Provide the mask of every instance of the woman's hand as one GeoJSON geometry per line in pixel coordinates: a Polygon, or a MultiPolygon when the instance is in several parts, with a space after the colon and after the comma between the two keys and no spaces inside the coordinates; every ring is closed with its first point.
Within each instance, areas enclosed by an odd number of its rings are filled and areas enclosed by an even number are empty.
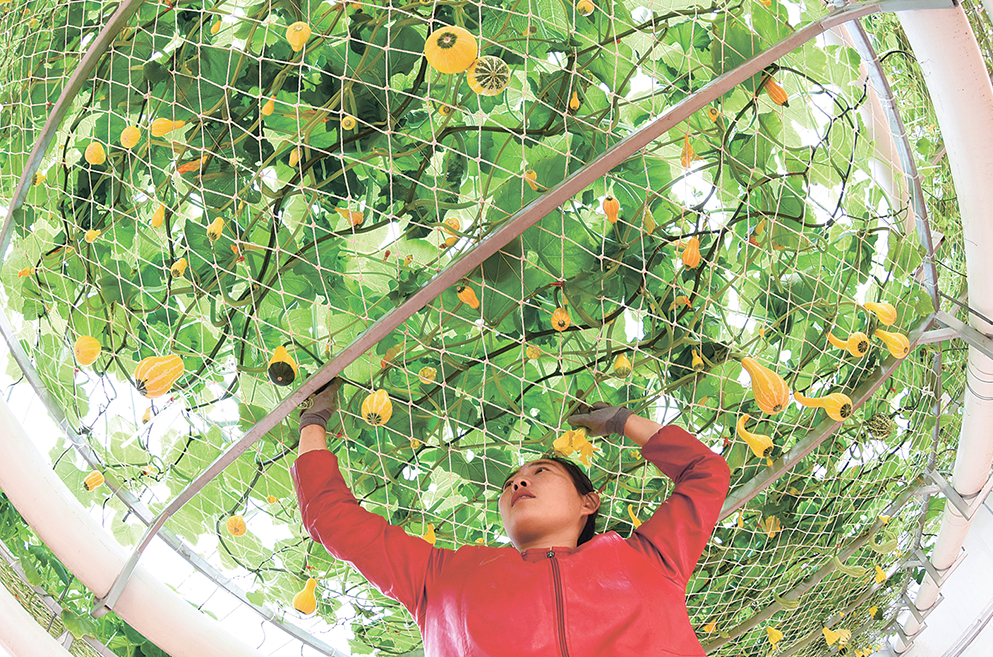
{"type": "Polygon", "coordinates": [[[338,376],[298,406],[301,438],[299,444],[299,454],[318,449],[326,449],[326,430],[327,424],[331,417],[338,409],[337,393],[344,381],[341,377],[338,376]]]}
{"type": "Polygon", "coordinates": [[[582,427],[586,429],[588,434],[592,436],[604,436],[616,433],[624,436],[625,421],[634,413],[621,406],[612,406],[605,402],[596,402],[592,407],[581,404],[576,413],[567,418],[567,422],[574,427],[582,427]]]}

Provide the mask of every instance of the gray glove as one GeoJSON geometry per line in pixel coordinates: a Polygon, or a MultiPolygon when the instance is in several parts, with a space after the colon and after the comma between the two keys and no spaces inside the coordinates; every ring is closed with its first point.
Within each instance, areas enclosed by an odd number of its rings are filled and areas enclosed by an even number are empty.
{"type": "Polygon", "coordinates": [[[299,416],[299,426],[301,430],[306,426],[314,424],[318,425],[326,430],[330,418],[339,408],[337,398],[338,391],[345,381],[340,377],[335,377],[334,379],[305,400],[298,406],[299,416]]]}
{"type": "Polygon", "coordinates": [[[634,413],[622,406],[612,406],[605,402],[596,402],[592,407],[582,404],[577,408],[577,412],[567,418],[567,422],[574,427],[585,427],[590,436],[606,436],[614,433],[624,435],[624,426],[629,416],[634,413]]]}

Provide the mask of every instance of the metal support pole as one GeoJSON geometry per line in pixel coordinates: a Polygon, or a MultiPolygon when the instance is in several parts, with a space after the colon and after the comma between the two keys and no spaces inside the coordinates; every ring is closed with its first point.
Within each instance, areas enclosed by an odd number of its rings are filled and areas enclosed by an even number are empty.
{"type": "Polygon", "coordinates": [[[935,315],[936,322],[941,326],[956,332],[959,337],[991,359],[993,359],[993,338],[982,333],[968,324],[959,320],[951,315],[943,311],[938,311],[935,315]]]}

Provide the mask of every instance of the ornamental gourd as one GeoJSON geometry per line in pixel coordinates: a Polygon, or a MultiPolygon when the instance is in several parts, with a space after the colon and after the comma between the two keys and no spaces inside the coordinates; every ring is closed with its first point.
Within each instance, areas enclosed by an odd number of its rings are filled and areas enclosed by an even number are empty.
{"type": "Polygon", "coordinates": [[[705,364],[699,353],[696,349],[692,349],[692,367],[695,371],[700,372],[705,368],[705,364]]]}
{"type": "Polygon", "coordinates": [[[737,433],[748,445],[756,456],[760,458],[768,458],[774,448],[774,444],[771,438],[766,435],[752,433],[745,428],[745,424],[752,419],[749,414],[743,414],[739,419],[737,423],[737,433]]]}
{"type": "Polygon", "coordinates": [[[474,309],[479,309],[480,303],[473,289],[468,286],[458,286],[456,289],[457,295],[460,300],[474,309]]]}
{"type": "Polygon", "coordinates": [[[494,56],[484,56],[477,59],[471,64],[466,72],[466,81],[471,90],[482,96],[496,96],[505,90],[509,84],[510,78],[510,67],[504,60],[494,56]]]}
{"type": "Polygon", "coordinates": [[[84,489],[89,492],[102,485],[105,481],[104,475],[98,471],[93,471],[85,477],[83,484],[84,489]]]}
{"type": "Polygon", "coordinates": [[[280,345],[275,348],[267,367],[267,374],[270,381],[276,385],[281,386],[286,386],[292,384],[296,378],[298,373],[298,369],[297,365],[284,346],[280,345]]]}
{"type": "Polygon", "coordinates": [[[580,0],[576,5],[577,12],[584,16],[588,16],[594,11],[595,7],[594,3],[590,0],[580,0]]]}
{"type": "Polygon", "coordinates": [[[151,221],[151,226],[154,228],[158,228],[162,226],[164,222],[165,218],[165,214],[166,208],[164,204],[160,203],[158,207],[153,214],[151,221]]]}
{"type": "Polygon", "coordinates": [[[426,40],[424,48],[424,54],[429,65],[436,70],[445,74],[455,74],[465,72],[477,58],[478,50],[477,42],[473,35],[463,28],[456,26],[446,26],[436,30],[430,34],[426,40]]]}
{"type": "Polygon", "coordinates": [[[233,536],[238,537],[242,536],[247,533],[247,526],[242,516],[240,515],[230,516],[226,522],[227,531],[233,536]]]}
{"type": "Polygon", "coordinates": [[[222,217],[216,217],[207,229],[207,237],[210,243],[212,244],[218,240],[223,232],[226,223],[222,217]]]}
{"type": "Polygon", "coordinates": [[[460,220],[457,217],[451,216],[444,220],[444,226],[443,230],[451,236],[445,237],[445,246],[450,247],[457,243],[458,239],[457,233],[461,228],[460,220]]]}
{"type": "Polygon", "coordinates": [[[624,354],[620,354],[614,359],[613,369],[616,376],[623,378],[631,374],[632,370],[632,364],[628,357],[624,354]]]}
{"type": "Polygon", "coordinates": [[[84,160],[91,165],[103,165],[106,161],[106,153],[102,144],[99,142],[94,141],[87,146],[84,152],[84,160]]]}
{"type": "Polygon", "coordinates": [[[617,223],[620,206],[618,199],[608,195],[604,199],[602,203],[602,208],[609,222],[612,224],[617,223]]]}
{"type": "Polygon", "coordinates": [[[170,272],[171,276],[178,278],[183,277],[188,266],[188,260],[184,257],[178,260],[172,264],[170,268],[170,272]]]}
{"type": "Polygon", "coordinates": [[[271,96],[261,108],[261,114],[264,116],[270,116],[273,114],[275,107],[275,99],[271,96]]]}
{"type": "Polygon", "coordinates": [[[309,578],[306,583],[304,588],[295,595],[292,602],[294,608],[301,613],[305,615],[313,614],[316,610],[317,604],[316,597],[314,592],[317,584],[317,580],[313,578],[309,578]]]}
{"type": "Polygon", "coordinates": [[[798,392],[794,392],[793,396],[796,401],[802,405],[809,408],[824,408],[830,418],[837,421],[842,421],[850,417],[854,409],[853,402],[848,396],[843,393],[833,393],[820,398],[809,398],[798,392]]]}
{"type": "Polygon", "coordinates": [[[184,365],[180,356],[172,354],[164,356],[148,357],[139,362],[134,373],[137,390],[147,398],[152,399],[163,395],[168,392],[174,383],[184,373],[184,365]]]}
{"type": "Polygon", "coordinates": [[[776,414],[782,411],[789,403],[789,390],[784,380],[776,373],[760,364],[750,357],[743,357],[741,361],[742,366],[750,374],[754,398],[760,409],[767,414],[776,414]]]}
{"type": "Polygon", "coordinates": [[[185,126],[185,121],[181,120],[174,121],[166,118],[158,118],[152,121],[150,130],[152,137],[161,137],[173,131],[181,128],[185,126]]]}
{"type": "Polygon", "coordinates": [[[891,304],[884,302],[868,302],[862,305],[867,310],[875,314],[879,321],[886,326],[890,326],[896,321],[897,315],[896,308],[891,304]]]}
{"type": "Polygon", "coordinates": [[[537,177],[536,171],[532,169],[528,169],[525,173],[524,176],[527,183],[532,190],[532,191],[538,192],[538,185],[536,181],[537,177]]]}
{"type": "Polygon", "coordinates": [[[559,306],[552,314],[551,321],[553,329],[559,332],[565,331],[571,325],[571,319],[567,311],[563,308],[559,306]]]}
{"type": "Polygon", "coordinates": [[[141,136],[141,132],[139,128],[135,126],[128,126],[122,130],[120,137],[120,143],[124,148],[131,149],[140,141],[141,136]]]}
{"type": "Polygon", "coordinates": [[[891,354],[897,358],[903,358],[908,354],[910,349],[909,340],[906,336],[901,333],[884,331],[877,329],[874,333],[875,337],[883,341],[887,346],[891,354]]]}
{"type": "Polygon", "coordinates": [[[101,352],[102,348],[98,340],[91,336],[84,335],[77,338],[74,347],[74,351],[77,362],[82,366],[87,366],[95,362],[101,352]]]}
{"type": "Polygon", "coordinates": [[[691,237],[686,242],[680,256],[682,262],[688,269],[695,269],[700,263],[701,259],[699,239],[695,237],[691,237]]]}
{"type": "Polygon", "coordinates": [[[418,374],[418,378],[421,384],[426,386],[432,384],[436,378],[437,372],[436,368],[426,366],[421,368],[418,374]]]}
{"type": "Polygon", "coordinates": [[[374,427],[385,425],[389,420],[392,414],[392,404],[385,389],[379,389],[366,397],[361,406],[361,414],[364,420],[370,425],[374,427]]]}
{"type": "Polygon", "coordinates": [[[286,34],[286,38],[294,52],[300,52],[304,48],[312,33],[310,26],[306,22],[298,21],[287,27],[286,34]]]}
{"type": "Polygon", "coordinates": [[[789,107],[788,96],[784,89],[771,77],[768,77],[762,89],[764,89],[775,104],[780,106],[789,107]]]}
{"type": "Polygon", "coordinates": [[[870,345],[869,338],[864,332],[853,332],[846,340],[842,341],[829,332],[828,337],[829,343],[836,347],[847,351],[857,358],[864,356],[868,351],[870,345]]]}

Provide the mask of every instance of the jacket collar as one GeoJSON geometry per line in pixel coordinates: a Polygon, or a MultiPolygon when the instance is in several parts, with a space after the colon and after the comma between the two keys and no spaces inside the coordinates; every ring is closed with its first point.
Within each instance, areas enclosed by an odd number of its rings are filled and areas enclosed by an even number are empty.
{"type": "Polygon", "coordinates": [[[548,552],[554,552],[556,558],[568,556],[582,549],[582,546],[575,548],[563,547],[541,548],[533,548],[520,552],[521,556],[523,560],[532,563],[548,559],[548,552]]]}

